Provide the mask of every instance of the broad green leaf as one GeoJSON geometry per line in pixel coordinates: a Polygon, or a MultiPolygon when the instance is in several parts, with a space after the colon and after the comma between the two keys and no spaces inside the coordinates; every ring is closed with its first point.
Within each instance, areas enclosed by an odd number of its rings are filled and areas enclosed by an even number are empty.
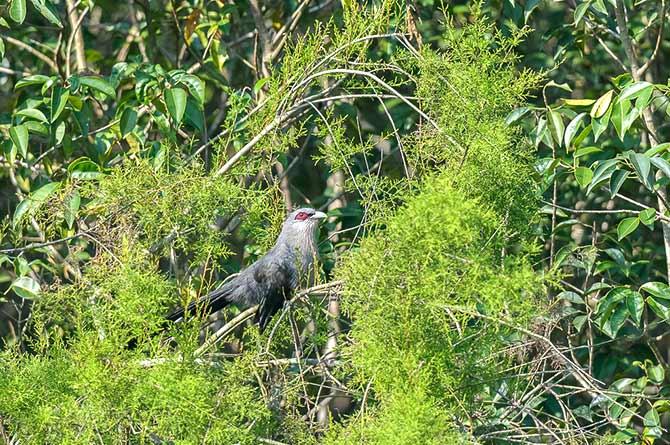
{"type": "Polygon", "coordinates": [[[61,121],[56,128],[54,132],[54,141],[56,145],[60,144],[62,141],[65,134],[66,126],[65,122],[61,121]]]}
{"type": "Polygon", "coordinates": [[[626,263],[625,257],[623,253],[622,253],[620,249],[612,248],[607,248],[609,249],[605,249],[605,253],[609,256],[619,265],[624,266],[626,263]]]}
{"type": "Polygon", "coordinates": [[[653,89],[653,84],[645,81],[638,81],[628,86],[622,90],[617,99],[619,102],[631,99],[633,99],[638,96],[645,93],[645,90],[649,90],[653,89]]]}
{"type": "Polygon", "coordinates": [[[577,136],[577,137],[573,139],[572,143],[575,147],[579,147],[583,141],[588,135],[592,133],[593,128],[591,124],[588,124],[577,136]]]}
{"type": "Polygon", "coordinates": [[[556,298],[561,299],[577,304],[585,304],[584,300],[581,296],[574,292],[570,291],[563,291],[556,296],[556,298]]]}
{"type": "Polygon", "coordinates": [[[615,306],[613,311],[611,313],[599,326],[604,333],[612,338],[616,338],[618,332],[624,324],[629,314],[626,305],[622,303],[615,306]]]}
{"type": "Polygon", "coordinates": [[[39,297],[40,293],[40,287],[38,283],[33,279],[29,277],[25,276],[17,279],[12,283],[11,288],[19,297],[30,300],[39,297]]]}
{"type": "Polygon", "coordinates": [[[569,148],[573,138],[577,132],[587,114],[588,113],[580,113],[573,119],[571,121],[565,129],[564,142],[566,148],[569,148]]]}
{"type": "Polygon", "coordinates": [[[198,130],[202,132],[204,131],[204,122],[203,111],[199,109],[194,99],[190,97],[187,99],[187,103],[184,116],[185,122],[198,130]]]}
{"type": "Polygon", "coordinates": [[[32,200],[36,203],[40,204],[44,202],[56,191],[60,188],[61,184],[60,182],[52,182],[44,185],[35,191],[31,193],[28,199],[32,200]]]}
{"type": "Polygon", "coordinates": [[[504,122],[508,125],[510,125],[518,120],[531,110],[527,107],[519,107],[510,112],[507,116],[504,122]]]}
{"type": "Polygon", "coordinates": [[[190,95],[196,99],[198,107],[201,109],[203,108],[205,100],[205,83],[197,76],[188,74],[180,77],[180,82],[184,83],[187,87],[190,93],[190,95]]]}
{"type": "Polygon", "coordinates": [[[1,37],[0,40],[0,59],[4,58],[5,52],[5,46],[4,41],[1,37]]]}
{"type": "Polygon", "coordinates": [[[590,183],[593,177],[593,172],[590,168],[581,166],[576,168],[574,174],[577,181],[581,188],[587,187],[590,183]]]}
{"type": "Polygon", "coordinates": [[[617,287],[608,292],[604,297],[599,300],[595,310],[595,323],[604,333],[614,339],[618,332],[625,322],[629,314],[628,309],[626,304],[626,300],[633,291],[627,288],[621,287],[617,287]]]}
{"type": "Polygon", "coordinates": [[[587,0],[577,6],[574,11],[574,25],[577,25],[582,19],[589,7],[591,2],[590,0],[587,0]]]}
{"type": "Polygon", "coordinates": [[[53,88],[51,98],[51,105],[50,110],[51,114],[50,121],[53,124],[60,115],[65,107],[69,96],[69,91],[59,86],[53,88]]]}
{"type": "Polygon", "coordinates": [[[617,159],[608,159],[603,161],[598,161],[597,166],[593,174],[593,178],[587,188],[586,193],[589,194],[595,189],[605,184],[609,180],[611,175],[615,170],[618,163],[617,159]]]}
{"type": "Polygon", "coordinates": [[[537,7],[541,0],[527,0],[524,6],[524,23],[525,25],[528,21],[529,17],[534,9],[537,7]]]}
{"type": "Polygon", "coordinates": [[[650,381],[655,384],[659,384],[659,385],[663,383],[665,378],[665,371],[662,365],[656,365],[647,369],[647,375],[650,381]]]}
{"type": "Polygon", "coordinates": [[[133,131],[137,122],[138,112],[133,108],[129,107],[124,110],[121,116],[119,125],[120,127],[121,136],[124,137],[128,134],[133,131]]]}
{"type": "Polygon", "coordinates": [[[670,302],[666,299],[661,299],[654,296],[651,296],[646,299],[648,305],[657,316],[661,319],[665,321],[669,321],[670,317],[670,302]]]}
{"type": "Polygon", "coordinates": [[[86,76],[80,78],[80,84],[86,86],[94,90],[99,91],[112,98],[116,96],[116,92],[109,82],[101,77],[97,76],[86,76]]]}
{"type": "Polygon", "coordinates": [[[257,95],[258,93],[263,87],[267,82],[270,79],[266,77],[260,79],[254,84],[253,91],[254,95],[257,95]]]}
{"type": "Polygon", "coordinates": [[[640,221],[638,217],[631,217],[623,219],[618,225],[617,230],[618,240],[620,241],[630,234],[636,230],[638,226],[640,221]]]}
{"type": "Polygon", "coordinates": [[[50,22],[61,28],[63,27],[61,22],[59,18],[53,7],[48,0],[31,0],[34,7],[40,14],[50,22]]]}
{"type": "Polygon", "coordinates": [[[165,91],[165,100],[167,108],[174,123],[178,125],[180,124],[183,117],[186,106],[187,96],[187,92],[180,88],[172,88],[165,91]]]}
{"type": "MultiPolygon", "coordinates": [[[[602,149],[592,146],[588,146],[590,147],[585,147],[578,149],[574,152],[574,157],[577,158],[588,155],[594,153],[602,152],[602,149]]],[[[567,134],[567,129],[566,131],[566,136],[567,134]]]]}
{"type": "Polygon", "coordinates": [[[43,124],[39,122],[31,120],[27,120],[22,123],[23,126],[27,128],[30,133],[37,134],[46,138],[49,136],[49,129],[43,124]]]}
{"type": "Polygon", "coordinates": [[[644,426],[647,427],[658,427],[660,424],[660,417],[657,411],[653,408],[652,408],[645,414],[644,419],[644,426]]]}
{"type": "Polygon", "coordinates": [[[48,123],[48,120],[46,116],[39,110],[35,108],[27,108],[16,112],[16,115],[19,116],[27,117],[38,120],[45,123],[48,123]]]}
{"type": "Polygon", "coordinates": [[[19,203],[16,208],[13,215],[12,220],[12,225],[15,229],[21,222],[26,213],[31,209],[31,205],[32,203],[30,199],[25,199],[19,203]]]}
{"type": "Polygon", "coordinates": [[[39,85],[43,84],[51,79],[47,76],[37,74],[35,75],[27,76],[17,81],[14,88],[16,90],[20,89],[20,88],[32,85],[39,85]]]}
{"type": "Polygon", "coordinates": [[[612,286],[608,284],[603,282],[597,282],[592,285],[585,293],[587,295],[604,289],[608,289],[612,286]]]}
{"type": "Polygon", "coordinates": [[[590,114],[591,118],[599,118],[605,115],[605,114],[609,108],[614,92],[613,90],[610,90],[598,99],[597,99],[592,108],[590,114]]]}
{"type": "Polygon", "coordinates": [[[95,180],[100,178],[104,175],[101,170],[100,166],[88,158],[82,157],[72,162],[68,167],[68,172],[72,178],[83,180],[95,180]]]}
{"type": "Polygon", "coordinates": [[[631,107],[630,101],[617,101],[613,107],[611,117],[611,121],[621,141],[623,141],[626,132],[629,127],[627,124],[626,119],[631,107]]]}
{"type": "Polygon", "coordinates": [[[579,315],[574,318],[572,322],[576,330],[579,332],[581,331],[583,326],[587,320],[587,316],[585,315],[579,315]]]}
{"type": "Polygon", "coordinates": [[[11,0],[11,2],[9,5],[9,15],[12,20],[20,25],[25,20],[26,14],[26,0],[11,0]]]}
{"type": "Polygon", "coordinates": [[[631,172],[627,170],[617,170],[613,172],[610,178],[610,194],[612,198],[614,198],[631,172]]]}
{"type": "Polygon", "coordinates": [[[656,219],[656,209],[652,208],[648,208],[640,212],[639,216],[640,222],[647,226],[653,229],[653,225],[656,219]]]}
{"type": "Polygon", "coordinates": [[[65,202],[64,219],[68,227],[70,230],[73,226],[76,215],[79,209],[81,200],[79,192],[75,189],[68,197],[65,202]]]}
{"type": "Polygon", "coordinates": [[[649,181],[649,175],[651,167],[650,159],[643,154],[634,152],[630,152],[628,157],[632,164],[639,179],[647,188],[651,190],[652,185],[649,181]]]}
{"type": "Polygon", "coordinates": [[[12,141],[23,158],[27,158],[28,148],[28,141],[29,137],[28,130],[24,125],[10,127],[9,134],[12,141]]]}
{"type": "Polygon", "coordinates": [[[61,184],[60,182],[52,182],[44,185],[20,202],[14,213],[12,221],[13,226],[16,227],[20,224],[23,218],[27,213],[31,213],[35,211],[57,190],[58,190],[61,184]]]}
{"type": "Polygon", "coordinates": [[[626,295],[626,305],[629,313],[631,317],[635,322],[635,324],[639,327],[644,307],[644,299],[638,292],[632,291],[626,295]]]}
{"type": "Polygon", "coordinates": [[[553,80],[550,80],[545,86],[545,88],[553,87],[561,89],[565,91],[572,92],[572,88],[567,83],[563,83],[559,84],[553,80]]]}
{"type": "Polygon", "coordinates": [[[563,142],[564,129],[564,125],[563,120],[561,114],[556,111],[549,109],[548,113],[548,117],[549,127],[552,134],[554,140],[558,146],[561,146],[563,142]]]}
{"type": "Polygon", "coordinates": [[[670,287],[664,283],[660,282],[647,282],[640,286],[640,290],[643,290],[648,293],[658,298],[670,301],[670,287]]]}
{"type": "Polygon", "coordinates": [[[670,178],[670,163],[663,158],[659,156],[654,156],[650,158],[651,163],[656,167],[662,172],[664,176],[670,178]]]}
{"type": "Polygon", "coordinates": [[[670,143],[662,143],[651,148],[644,152],[644,154],[650,157],[653,157],[663,152],[669,151],[670,147],[670,143]]]}
{"type": "Polygon", "coordinates": [[[610,122],[610,117],[612,113],[612,107],[609,107],[603,116],[598,118],[592,119],[591,123],[593,131],[594,139],[596,142],[600,136],[607,128],[610,122]]]}
{"type": "Polygon", "coordinates": [[[596,100],[590,99],[561,99],[564,104],[570,106],[575,107],[579,107],[590,106],[594,104],[596,100]]]}

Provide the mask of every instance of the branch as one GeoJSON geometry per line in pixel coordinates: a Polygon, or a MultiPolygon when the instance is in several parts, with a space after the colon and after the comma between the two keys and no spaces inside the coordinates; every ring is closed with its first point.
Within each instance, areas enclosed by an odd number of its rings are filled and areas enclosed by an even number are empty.
{"type": "Polygon", "coordinates": [[[86,62],[83,39],[80,28],[84,18],[89,11],[89,7],[86,7],[80,17],[76,10],[76,6],[73,2],[73,0],[66,0],[69,21],[71,29],[66,48],[66,58],[65,65],[66,77],[70,77],[70,56],[73,43],[75,43],[75,55],[78,73],[86,70],[86,62]]]}
{"type": "Polygon", "coordinates": [[[58,66],[48,56],[25,43],[13,38],[9,36],[3,36],[4,39],[9,43],[14,45],[30,53],[44,62],[52,69],[54,73],[59,73],[58,66]]]}
{"type": "Polygon", "coordinates": [[[637,71],[637,76],[642,77],[653,63],[657,57],[660,49],[664,32],[664,27],[666,16],[667,9],[667,5],[666,0],[661,0],[660,24],[655,46],[655,47],[650,57],[637,71]]]}

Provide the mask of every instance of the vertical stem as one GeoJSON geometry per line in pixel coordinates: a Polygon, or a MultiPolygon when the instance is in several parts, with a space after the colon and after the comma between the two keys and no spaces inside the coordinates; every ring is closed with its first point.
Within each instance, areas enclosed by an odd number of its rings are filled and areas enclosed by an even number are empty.
{"type": "MultiPolygon", "coordinates": [[[[86,61],[83,37],[81,31],[81,24],[79,14],[78,14],[74,0],[66,0],[66,5],[68,13],[68,18],[70,25],[70,29],[72,34],[71,38],[74,42],[75,52],[75,59],[78,72],[85,71],[86,69],[86,61]]],[[[70,70],[69,63],[66,67],[66,73],[69,77],[70,70]]],[[[69,61],[69,52],[66,56],[66,60],[69,61]]],[[[68,51],[70,50],[70,46],[68,44],[68,51]]]]}

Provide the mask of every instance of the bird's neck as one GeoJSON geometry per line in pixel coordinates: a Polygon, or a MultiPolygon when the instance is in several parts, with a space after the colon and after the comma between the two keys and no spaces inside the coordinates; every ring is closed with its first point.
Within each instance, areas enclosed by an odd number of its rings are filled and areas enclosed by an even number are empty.
{"type": "Polygon", "coordinates": [[[317,252],[316,239],[316,227],[309,225],[298,230],[282,231],[276,244],[287,249],[291,255],[296,255],[298,260],[305,266],[310,265],[316,257],[317,252]]]}

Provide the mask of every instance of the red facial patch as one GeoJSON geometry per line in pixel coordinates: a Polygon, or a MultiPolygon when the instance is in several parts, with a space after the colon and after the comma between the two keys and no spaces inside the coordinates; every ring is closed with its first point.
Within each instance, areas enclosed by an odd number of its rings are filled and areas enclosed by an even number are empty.
{"type": "Polygon", "coordinates": [[[303,221],[307,219],[309,216],[309,214],[305,212],[300,212],[295,216],[295,220],[303,221]]]}

